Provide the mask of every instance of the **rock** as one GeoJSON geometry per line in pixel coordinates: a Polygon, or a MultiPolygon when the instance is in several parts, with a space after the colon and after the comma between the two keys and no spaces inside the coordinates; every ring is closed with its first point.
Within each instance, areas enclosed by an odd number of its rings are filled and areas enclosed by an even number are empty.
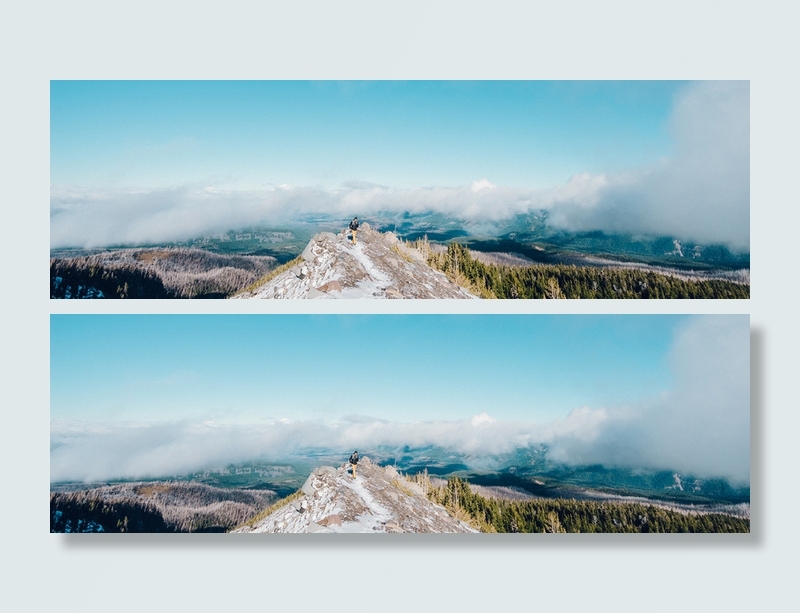
{"type": "Polygon", "coordinates": [[[333,291],[342,292],[342,285],[338,280],[334,279],[334,280],[328,282],[316,288],[318,291],[325,292],[329,292],[333,291]]]}
{"type": "Polygon", "coordinates": [[[320,526],[332,526],[330,525],[341,526],[342,524],[342,520],[341,516],[337,514],[333,514],[326,517],[317,522],[320,526]]]}
{"type": "Polygon", "coordinates": [[[319,467],[313,471],[301,489],[301,498],[274,511],[271,515],[252,526],[241,528],[237,532],[334,532],[338,533],[369,532],[405,533],[410,532],[477,532],[469,526],[449,515],[444,508],[429,501],[420,488],[400,475],[394,468],[376,466],[363,456],[358,466],[358,477],[353,479],[346,467],[319,467]]]}
{"type": "Polygon", "coordinates": [[[407,247],[392,233],[380,233],[372,229],[364,222],[359,230],[357,245],[352,244],[349,231],[337,235],[330,232],[323,232],[314,236],[302,252],[302,262],[255,289],[233,298],[300,298],[304,299],[373,298],[387,299],[416,298],[450,299],[455,298],[478,298],[465,289],[453,283],[442,273],[433,269],[426,264],[421,253],[407,247]]]}
{"type": "Polygon", "coordinates": [[[397,523],[393,522],[388,522],[385,524],[386,532],[389,533],[401,533],[405,532],[397,523]]]}

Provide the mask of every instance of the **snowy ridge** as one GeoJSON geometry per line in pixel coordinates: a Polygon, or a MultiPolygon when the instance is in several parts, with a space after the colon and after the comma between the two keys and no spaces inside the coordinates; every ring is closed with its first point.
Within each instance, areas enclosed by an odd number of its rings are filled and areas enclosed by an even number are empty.
{"type": "Polygon", "coordinates": [[[365,222],[358,231],[357,240],[354,245],[349,232],[344,230],[338,234],[323,232],[314,236],[302,253],[303,261],[253,290],[239,294],[233,298],[291,299],[296,298],[350,299],[365,298],[394,299],[413,298],[477,298],[473,294],[453,283],[442,273],[428,266],[419,252],[408,248],[392,233],[381,233],[371,229],[365,222]]]}
{"type": "Polygon", "coordinates": [[[314,470],[301,489],[302,495],[253,525],[237,528],[234,532],[304,533],[312,532],[349,533],[465,533],[477,531],[451,516],[444,508],[428,500],[421,488],[398,474],[393,467],[382,468],[370,462],[368,458],[362,458],[357,468],[357,477],[353,478],[348,467],[323,466],[314,470]]]}

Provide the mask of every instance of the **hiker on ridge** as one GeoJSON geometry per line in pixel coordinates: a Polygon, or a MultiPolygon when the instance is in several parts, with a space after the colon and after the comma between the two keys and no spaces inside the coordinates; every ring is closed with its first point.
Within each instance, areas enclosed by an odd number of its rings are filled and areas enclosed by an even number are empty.
{"type": "Polygon", "coordinates": [[[356,467],[359,460],[358,453],[356,449],[351,455],[349,459],[350,464],[352,469],[352,476],[354,480],[356,477],[356,467]]]}
{"type": "Polygon", "coordinates": [[[351,230],[352,242],[355,246],[356,242],[356,238],[357,232],[359,225],[358,218],[354,217],[352,221],[351,221],[349,225],[349,229],[351,230]]]}

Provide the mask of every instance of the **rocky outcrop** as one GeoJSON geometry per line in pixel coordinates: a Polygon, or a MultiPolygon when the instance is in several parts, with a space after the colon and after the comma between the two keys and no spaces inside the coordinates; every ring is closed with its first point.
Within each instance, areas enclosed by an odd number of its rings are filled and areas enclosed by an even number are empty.
{"type": "Polygon", "coordinates": [[[453,283],[442,273],[428,266],[419,252],[406,246],[392,233],[381,233],[373,230],[365,222],[359,230],[356,244],[352,242],[348,230],[337,234],[326,232],[315,235],[302,253],[302,262],[256,288],[236,296],[234,298],[374,298],[393,299],[416,298],[477,298],[473,294],[453,283]]]}
{"type": "Polygon", "coordinates": [[[301,496],[279,508],[267,517],[252,524],[238,528],[235,532],[299,533],[316,532],[351,533],[465,533],[477,531],[451,516],[444,508],[430,501],[419,486],[403,477],[392,467],[380,467],[370,462],[368,458],[362,458],[358,466],[357,477],[353,478],[348,468],[325,466],[315,469],[301,489],[301,496]]]}

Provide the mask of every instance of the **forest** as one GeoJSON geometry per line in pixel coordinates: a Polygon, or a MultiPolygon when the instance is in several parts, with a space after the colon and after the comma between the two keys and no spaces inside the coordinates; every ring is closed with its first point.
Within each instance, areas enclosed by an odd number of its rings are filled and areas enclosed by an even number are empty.
{"type": "Polygon", "coordinates": [[[224,298],[248,286],[273,270],[278,260],[270,256],[236,255],[216,254],[199,249],[176,248],[126,249],[68,258],[50,258],[50,298],[224,298]]]}
{"type": "Polygon", "coordinates": [[[268,490],[223,489],[196,483],[170,482],[140,482],[112,485],[74,491],[50,492],[50,532],[223,532],[253,517],[276,499],[275,491],[268,490]]]}
{"type": "MultiPolygon", "coordinates": [[[[454,241],[447,246],[433,245],[425,238],[406,244],[420,251],[430,266],[445,273],[451,280],[484,299],[550,299],[569,298],[592,299],[747,299],[750,294],[750,284],[721,279],[692,279],[645,269],[540,263],[519,266],[520,259],[511,257],[495,254],[496,263],[477,260],[466,246],[454,241]]],[[[222,254],[194,248],[171,247],[125,249],[68,257],[50,257],[50,298],[226,298],[263,281],[280,268],[274,256],[222,254]]]]}
{"type": "MultiPolygon", "coordinates": [[[[563,498],[531,498],[504,492],[499,496],[479,487],[474,489],[466,479],[452,476],[447,480],[431,477],[426,470],[408,478],[420,486],[430,500],[446,508],[450,514],[483,532],[504,533],[580,532],[587,533],[750,533],[750,519],[720,512],[677,510],[662,505],[628,501],[598,501],[563,498]]],[[[299,495],[299,491],[282,499],[272,490],[232,488],[220,488],[194,482],[172,481],[122,483],[77,490],[53,490],[50,495],[50,532],[100,532],[113,533],[136,532],[226,532],[238,526],[261,518],[299,495]]]]}
{"type": "Polygon", "coordinates": [[[516,533],[743,533],[750,533],[750,520],[719,513],[688,513],[640,503],[554,499],[509,500],[485,497],[473,492],[468,482],[457,477],[450,477],[444,485],[433,485],[427,473],[421,473],[411,478],[421,486],[431,500],[445,507],[453,515],[483,532],[516,533]]]}
{"type": "Polygon", "coordinates": [[[429,265],[445,273],[449,278],[482,298],[516,299],[745,299],[750,297],[750,285],[717,279],[687,280],[647,270],[554,264],[538,264],[530,266],[512,266],[483,263],[472,257],[468,248],[456,242],[450,243],[445,251],[435,251],[426,247],[421,240],[412,245],[425,254],[429,265]]]}

